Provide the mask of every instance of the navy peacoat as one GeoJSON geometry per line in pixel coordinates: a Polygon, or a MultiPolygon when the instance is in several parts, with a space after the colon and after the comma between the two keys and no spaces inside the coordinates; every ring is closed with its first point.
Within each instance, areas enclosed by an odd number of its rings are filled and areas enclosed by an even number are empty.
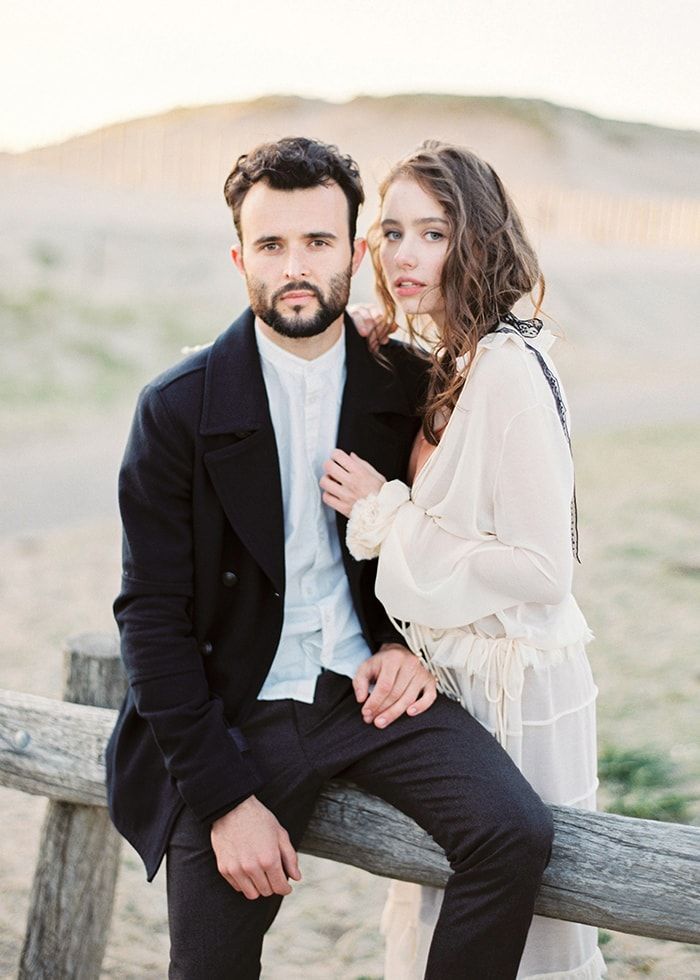
{"type": "MultiPolygon", "coordinates": [[[[113,823],[142,855],[149,879],[155,875],[167,845],[171,826],[185,802],[202,821],[212,821],[262,786],[238,726],[260,690],[276,652],[282,626],[285,586],[283,510],[277,451],[255,338],[253,312],[249,309],[210,345],[161,375],[141,392],[120,474],[120,505],[124,530],[122,587],[114,606],[130,686],[107,749],[108,799],[113,823]]],[[[426,362],[393,340],[383,351],[391,367],[380,364],[346,318],[346,380],[337,444],[366,458],[389,479],[404,477],[419,419],[418,411],[426,380],[426,362]]],[[[354,562],[345,549],[345,519],[339,516],[338,526],[346,574],[363,633],[372,652],[383,642],[400,639],[374,595],[375,562],[354,562]]]]}

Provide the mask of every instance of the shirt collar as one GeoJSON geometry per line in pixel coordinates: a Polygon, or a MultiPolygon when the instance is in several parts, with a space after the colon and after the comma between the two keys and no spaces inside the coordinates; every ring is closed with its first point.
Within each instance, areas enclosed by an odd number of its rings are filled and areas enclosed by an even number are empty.
{"type": "Polygon", "coordinates": [[[345,326],[341,325],[341,331],[338,339],[331,348],[315,359],[309,360],[300,357],[277,345],[264,334],[256,321],[255,326],[256,341],[262,361],[271,365],[279,371],[306,376],[332,371],[341,367],[345,359],[345,326]]]}

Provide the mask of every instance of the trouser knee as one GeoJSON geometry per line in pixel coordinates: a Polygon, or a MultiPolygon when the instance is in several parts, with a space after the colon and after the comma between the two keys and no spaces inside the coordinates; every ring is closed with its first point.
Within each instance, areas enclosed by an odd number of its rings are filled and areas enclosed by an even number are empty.
{"type": "Polygon", "coordinates": [[[534,874],[542,874],[550,859],[554,834],[554,829],[551,811],[545,804],[538,800],[524,811],[520,813],[517,830],[514,834],[514,847],[517,848],[518,860],[525,873],[528,869],[534,874]]]}

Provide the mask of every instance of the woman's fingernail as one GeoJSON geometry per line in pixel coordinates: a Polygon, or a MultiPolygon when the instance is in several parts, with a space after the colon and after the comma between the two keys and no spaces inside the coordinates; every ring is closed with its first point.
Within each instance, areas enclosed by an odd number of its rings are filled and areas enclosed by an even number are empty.
{"type": "Polygon", "coordinates": [[[386,723],[386,719],[382,717],[379,717],[376,722],[377,727],[384,727],[386,723]]]}

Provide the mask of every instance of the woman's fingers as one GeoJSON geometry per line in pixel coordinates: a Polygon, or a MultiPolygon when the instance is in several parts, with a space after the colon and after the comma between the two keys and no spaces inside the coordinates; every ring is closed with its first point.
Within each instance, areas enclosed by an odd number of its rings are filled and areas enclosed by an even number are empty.
{"type": "MultiPolygon", "coordinates": [[[[425,682],[422,676],[414,677],[400,698],[387,708],[383,708],[374,720],[374,724],[379,728],[384,728],[407,712],[412,715],[421,713],[411,709],[420,704],[425,688],[425,682]]],[[[424,711],[433,703],[430,701],[421,706],[419,710],[424,711]]]]}
{"type": "Polygon", "coordinates": [[[415,702],[407,708],[407,713],[412,716],[422,713],[430,707],[435,702],[437,695],[437,690],[434,678],[430,677],[429,681],[425,685],[422,692],[415,702]]]}
{"type": "Polygon", "coordinates": [[[377,492],[385,482],[385,478],[368,463],[356,455],[349,455],[342,450],[336,449],[324,465],[324,475],[319,481],[321,488],[331,496],[351,506],[355,501],[377,492]]]}

